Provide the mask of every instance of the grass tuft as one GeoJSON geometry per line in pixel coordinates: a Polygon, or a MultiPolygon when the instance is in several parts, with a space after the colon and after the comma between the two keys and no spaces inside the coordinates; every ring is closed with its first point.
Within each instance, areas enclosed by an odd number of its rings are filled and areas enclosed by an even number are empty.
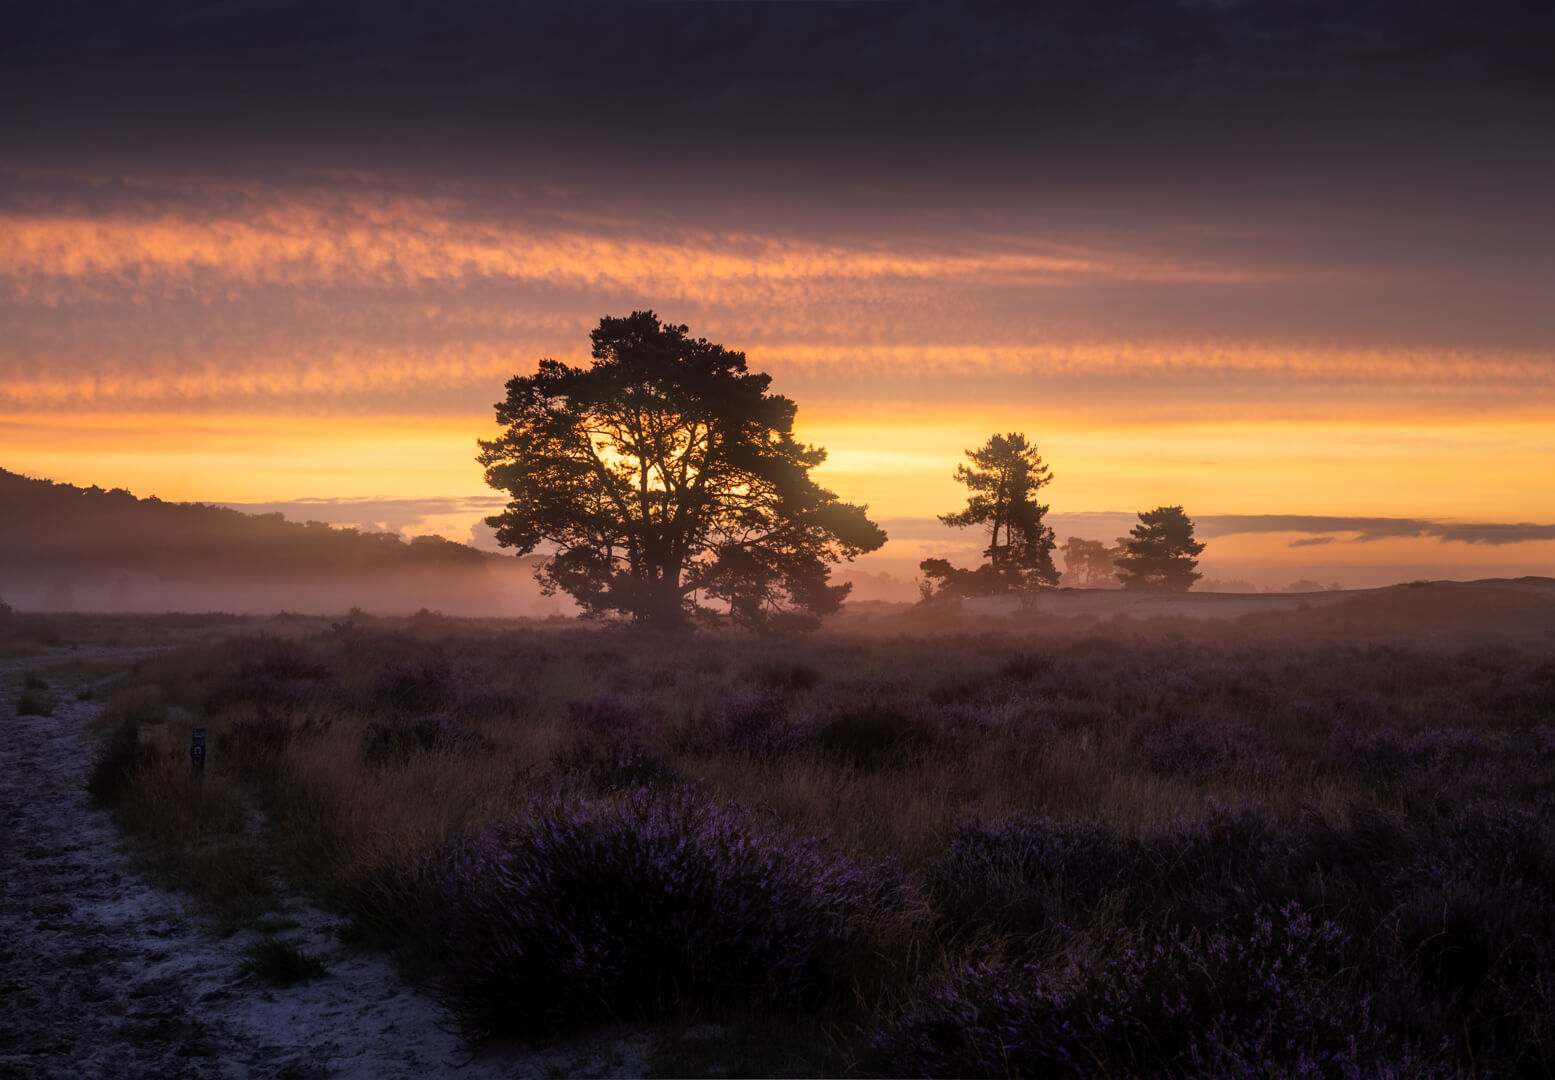
{"type": "Polygon", "coordinates": [[[316,957],[301,950],[295,943],[276,936],[268,934],[245,950],[247,958],[240,968],[241,974],[257,976],[277,985],[290,986],[328,976],[328,970],[325,964],[316,957]]]}
{"type": "Polygon", "coordinates": [[[17,699],[15,711],[17,716],[52,716],[55,703],[51,695],[44,690],[29,686],[22,690],[17,699]]]}

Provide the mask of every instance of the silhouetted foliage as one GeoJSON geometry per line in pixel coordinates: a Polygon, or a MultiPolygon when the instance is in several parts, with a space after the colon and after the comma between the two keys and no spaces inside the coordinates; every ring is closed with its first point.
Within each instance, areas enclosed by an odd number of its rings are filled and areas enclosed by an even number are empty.
{"type": "Polygon", "coordinates": [[[1065,568],[1062,583],[1069,586],[1084,588],[1090,587],[1115,588],[1117,581],[1115,560],[1127,552],[1122,542],[1111,548],[1101,541],[1070,536],[1059,549],[1064,556],[1065,568]]]}
{"type": "Polygon", "coordinates": [[[744,354],[687,334],[687,327],[662,324],[650,310],[622,318],[604,317],[592,335],[594,364],[589,370],[543,359],[534,375],[513,377],[496,412],[505,432],[479,444],[487,482],[514,497],[505,512],[487,519],[501,543],[525,554],[546,547],[556,552],[538,575],[546,590],[567,592],[590,614],[619,613],[663,625],[711,611],[698,598],[725,601],[736,623],[748,626],[806,625],[841,606],[849,587],[829,585],[830,564],[879,548],[886,538],[859,506],[843,503],[809,477],[826,452],[793,439],[794,402],[768,392],[769,375],[747,372],[744,354]]]}
{"type": "Polygon", "coordinates": [[[441,595],[451,598],[487,597],[491,591],[490,568],[502,557],[438,537],[418,537],[408,543],[400,534],[288,521],[280,513],[248,514],[225,507],[138,497],[122,489],[85,488],[33,479],[0,470],[0,589],[31,596],[27,606],[59,610],[86,603],[120,606],[120,600],[142,594],[154,581],[201,585],[260,583],[346,584],[363,580],[436,583],[441,595]]]}
{"type": "Polygon", "coordinates": [[[1142,523],[1133,527],[1129,536],[1123,542],[1127,552],[1117,558],[1118,576],[1125,590],[1187,591],[1202,575],[1195,570],[1197,558],[1206,545],[1193,539],[1193,523],[1179,506],[1164,506],[1139,514],[1142,523]]]}
{"type": "Polygon", "coordinates": [[[1053,480],[1050,468],[1044,464],[1037,449],[1020,432],[991,436],[983,446],[966,452],[971,464],[958,464],[954,477],[971,491],[966,509],[940,516],[941,522],[956,527],[980,525],[989,527],[989,546],[983,551],[988,563],[972,571],[951,567],[945,559],[926,559],[920,566],[926,578],[925,595],[950,597],[973,596],[1057,584],[1059,576],[1051,558],[1055,542],[1053,530],[1042,522],[1048,507],[1034,502],[1035,493],[1053,480]]]}

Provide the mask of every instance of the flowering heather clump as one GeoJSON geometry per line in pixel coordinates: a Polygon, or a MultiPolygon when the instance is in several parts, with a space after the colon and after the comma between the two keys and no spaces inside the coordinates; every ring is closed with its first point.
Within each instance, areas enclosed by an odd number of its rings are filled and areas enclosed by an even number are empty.
{"type": "Polygon", "coordinates": [[[655,748],[622,738],[585,737],[576,740],[557,755],[554,764],[558,773],[569,780],[582,783],[590,789],[605,793],[626,789],[678,783],[681,777],[672,760],[655,748]]]}
{"type": "Polygon", "coordinates": [[[1555,1012],[1547,995],[1555,959],[1555,852],[1545,819],[1515,806],[1482,802],[1460,809],[1441,807],[1412,821],[1371,808],[1358,808],[1343,826],[1331,826],[1319,819],[1309,821],[1294,872],[1303,879],[1322,882],[1326,900],[1370,946],[1362,966],[1380,987],[1389,989],[1385,1019],[1404,1036],[1424,1044],[1437,1044],[1462,1067],[1485,1074],[1548,1075],[1547,1048],[1555,1037],[1555,1012]]]}
{"type": "Polygon", "coordinates": [[[1060,823],[1044,817],[1017,814],[986,824],[974,821],[962,824],[955,832],[948,853],[929,873],[929,888],[937,909],[956,926],[968,928],[992,924],[1019,934],[1042,930],[1052,918],[1068,919],[1076,905],[1087,911],[1101,895],[1122,887],[1134,857],[1126,841],[1103,822],[1060,823]]]}
{"type": "Polygon", "coordinates": [[[1258,911],[1246,935],[1110,932],[1091,942],[1079,941],[1052,964],[969,963],[942,979],[873,1037],[866,1068],[876,1075],[1092,1077],[1177,1076],[1367,1076],[1385,1068],[1386,1042],[1370,1014],[1370,1001],[1333,975],[1347,949],[1343,930],[1290,904],[1258,911]]]}
{"type": "Polygon", "coordinates": [[[1484,760],[1492,750],[1482,737],[1473,732],[1455,729],[1432,729],[1408,736],[1392,728],[1363,730],[1342,726],[1335,730],[1330,740],[1330,753],[1333,760],[1343,768],[1376,779],[1408,780],[1421,773],[1460,768],[1465,764],[1484,760]]]}
{"type": "Polygon", "coordinates": [[[1293,858],[1297,838],[1265,809],[1256,805],[1227,806],[1212,802],[1202,816],[1191,818],[1180,818],[1147,832],[1140,840],[1140,862],[1130,881],[1131,901],[1170,913],[1175,919],[1193,925],[1210,926],[1280,894],[1284,869],[1293,858]]]}
{"type": "Polygon", "coordinates": [[[647,708],[626,698],[614,695],[603,695],[592,699],[569,702],[566,707],[567,722],[570,727],[602,735],[639,739],[658,727],[658,718],[647,708]]]}
{"type": "Polygon", "coordinates": [[[330,669],[316,661],[296,641],[262,637],[228,643],[228,650],[236,661],[236,668],[212,687],[206,696],[205,708],[212,711],[239,703],[249,703],[287,707],[297,707],[316,699],[333,677],[330,669]]]}
{"type": "Polygon", "coordinates": [[[403,714],[430,713],[448,706],[457,699],[459,687],[454,672],[447,662],[433,657],[396,664],[381,672],[371,684],[367,704],[369,709],[390,711],[403,714]]]}
{"type": "Polygon", "coordinates": [[[763,661],[751,667],[745,675],[752,681],[769,689],[787,691],[800,691],[809,689],[819,684],[821,676],[813,667],[802,662],[793,662],[774,659],[763,661]]]}
{"type": "Polygon", "coordinates": [[[1152,770],[1164,775],[1200,780],[1213,774],[1240,775],[1258,779],[1265,779],[1278,773],[1283,766],[1279,755],[1269,747],[1260,733],[1246,727],[1181,720],[1148,726],[1141,731],[1138,742],[1142,756],[1152,770]]]}
{"type": "Polygon", "coordinates": [[[601,792],[675,782],[679,779],[678,769],[652,741],[660,726],[659,716],[648,708],[617,695],[605,695],[588,700],[570,702],[566,707],[567,722],[574,738],[556,757],[554,764],[557,771],[570,781],[580,781],[588,787],[601,792]]]}
{"type": "Polygon", "coordinates": [[[844,994],[857,921],[881,905],[891,887],[877,869],[860,866],[816,841],[802,841],[764,829],[741,807],[712,803],[694,789],[633,790],[608,799],[565,792],[536,799],[512,820],[450,843],[428,869],[444,951],[443,993],[472,1035],[544,1030],[603,1018],[655,1016],[691,1008],[717,1016],[747,1008],[783,1012],[818,1007],[844,994]]]}
{"type": "Polygon", "coordinates": [[[923,752],[940,740],[935,726],[917,710],[890,702],[870,702],[863,704],[843,705],[817,715],[810,721],[808,741],[828,757],[862,769],[878,768],[923,752]]]}
{"type": "Polygon", "coordinates": [[[698,748],[708,750],[727,750],[759,757],[770,757],[791,751],[801,744],[805,733],[790,717],[787,696],[784,692],[769,690],[737,690],[725,700],[717,716],[695,740],[698,748]]]}

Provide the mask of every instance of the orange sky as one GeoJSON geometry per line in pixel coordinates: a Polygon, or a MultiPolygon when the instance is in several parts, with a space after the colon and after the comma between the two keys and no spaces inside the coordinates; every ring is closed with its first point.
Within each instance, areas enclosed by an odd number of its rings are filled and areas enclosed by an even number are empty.
{"type": "MultiPolygon", "coordinates": [[[[180,198],[182,180],[137,178],[156,205],[14,205],[0,214],[0,466],[35,476],[180,499],[268,505],[313,498],[316,517],[354,523],[351,500],[401,500],[400,520],[365,522],[467,538],[481,510],[416,512],[416,500],[487,495],[473,456],[506,378],[545,356],[585,362],[588,331],[599,317],[646,307],[736,349],[798,401],[801,436],[830,450],[823,481],[883,519],[911,522],[868,566],[907,578],[925,553],[975,557],[976,539],[928,524],[963,498],[950,476],[962,452],[996,431],[1023,431],[1038,444],[1058,478],[1045,493],[1060,527],[1085,528],[1084,515],[1182,503],[1192,515],[1326,515],[1534,525],[1555,522],[1555,362],[1534,328],[1509,341],[1473,324],[1456,338],[1429,340],[1405,330],[1412,270],[1263,256],[1240,238],[1197,227],[1143,242],[1126,230],[1001,234],[980,228],[861,238],[787,229],[728,231],[588,215],[485,213],[476,199],[315,186],[281,192],[233,187],[220,198],[180,198]],[[1297,332],[1287,307],[1331,304],[1333,335],[1297,332]]],[[[1316,574],[1364,585],[1422,567],[1449,575],[1555,572],[1555,543],[1543,538],[1490,545],[1427,537],[1304,542],[1301,531],[1215,535],[1203,561],[1207,574],[1271,585],[1316,574]]],[[[1424,294],[1441,287],[1421,271],[1424,294]]]]}

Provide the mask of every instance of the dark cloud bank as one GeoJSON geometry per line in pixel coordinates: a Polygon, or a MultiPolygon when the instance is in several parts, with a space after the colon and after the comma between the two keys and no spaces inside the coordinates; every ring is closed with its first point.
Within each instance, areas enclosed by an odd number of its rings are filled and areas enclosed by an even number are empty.
{"type": "Polygon", "coordinates": [[[924,181],[969,179],[943,151],[970,153],[962,168],[1001,160],[1039,162],[1049,177],[1104,181],[1120,166],[1148,162],[1156,179],[1204,168],[1213,149],[1236,144],[1240,172],[1258,171],[1260,153],[1299,162],[1281,147],[1348,146],[1350,171],[1387,171],[1388,157],[1451,133],[1485,145],[1550,115],[1555,9],[1526,3],[1358,4],[1343,2],[1206,3],[1138,1],[1118,4],[949,5],[929,3],[537,3],[400,6],[360,3],[135,4],[52,3],[10,12],[0,52],[0,91],[11,105],[4,126],[36,147],[76,147],[107,138],[120,152],[217,149],[234,143],[326,147],[332,156],[408,164],[427,146],[519,161],[566,156],[637,166],[733,168],[732,157],[790,173],[828,165],[871,174],[880,159],[914,162],[924,181]]]}

